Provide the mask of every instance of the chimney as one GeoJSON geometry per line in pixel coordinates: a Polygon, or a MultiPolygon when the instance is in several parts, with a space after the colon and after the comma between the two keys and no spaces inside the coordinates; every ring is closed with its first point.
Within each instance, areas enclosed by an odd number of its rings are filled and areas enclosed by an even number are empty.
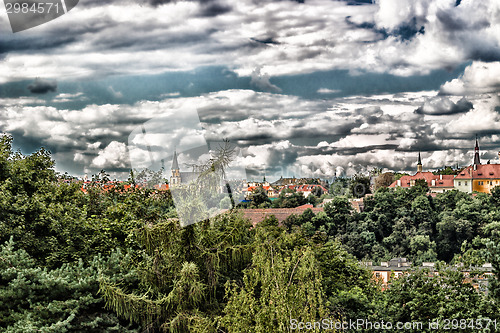
{"type": "Polygon", "coordinates": [[[401,180],[399,180],[401,179],[397,180],[397,186],[399,186],[400,188],[401,184],[401,180]]]}
{"type": "Polygon", "coordinates": [[[440,175],[440,180],[444,179],[443,178],[443,175],[441,173],[440,175]]]}

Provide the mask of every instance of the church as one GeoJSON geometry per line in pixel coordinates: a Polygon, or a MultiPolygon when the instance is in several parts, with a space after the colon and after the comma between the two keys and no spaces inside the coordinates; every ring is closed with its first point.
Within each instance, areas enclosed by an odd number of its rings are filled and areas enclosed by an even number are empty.
{"type": "Polygon", "coordinates": [[[454,177],[453,175],[435,175],[431,172],[423,172],[423,164],[422,166],[420,151],[418,155],[417,168],[417,173],[412,176],[406,175],[397,180],[390,185],[389,188],[402,187],[406,188],[411,187],[415,185],[417,180],[422,179],[426,181],[428,185],[429,189],[431,193],[442,193],[454,189],[454,185],[453,181],[454,177]]]}
{"type": "Polygon", "coordinates": [[[170,187],[182,184],[188,184],[193,181],[194,181],[199,177],[201,173],[193,170],[192,172],[181,172],[180,169],[178,161],[178,157],[176,151],[174,151],[174,152],[171,169],[172,175],[171,174],[169,183],[170,187]]]}

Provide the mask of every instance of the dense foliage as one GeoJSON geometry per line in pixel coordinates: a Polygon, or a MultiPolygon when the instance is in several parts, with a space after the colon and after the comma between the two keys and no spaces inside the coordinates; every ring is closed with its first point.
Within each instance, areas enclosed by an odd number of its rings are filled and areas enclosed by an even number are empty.
{"type": "MultiPolygon", "coordinates": [[[[359,259],[381,260],[405,255],[415,262],[437,260],[455,263],[478,264],[491,261],[496,271],[500,270],[500,190],[495,190],[493,195],[470,195],[453,191],[431,198],[421,186],[393,191],[380,188],[372,197],[365,199],[365,212],[355,213],[345,196],[335,196],[317,216],[309,209],[300,216],[291,216],[281,226],[273,216],[253,227],[236,210],[181,228],[169,192],[144,189],[123,183],[108,184],[109,176],[102,170],[82,191],[82,184],[57,175],[49,153],[43,149],[28,156],[12,151],[11,138],[3,135],[0,144],[0,331],[13,332],[271,332],[294,332],[292,323],[318,321],[328,318],[333,323],[360,318],[379,321],[424,321],[449,318],[497,318],[500,298],[500,285],[496,279],[492,281],[489,294],[479,293],[463,280],[461,271],[441,269],[436,277],[420,271],[401,277],[384,293],[372,278],[371,272],[358,263],[359,259]]],[[[301,194],[291,193],[272,204],[282,207],[304,203],[301,194]]],[[[271,204],[262,193],[256,193],[256,199],[267,206],[271,204]]]]}

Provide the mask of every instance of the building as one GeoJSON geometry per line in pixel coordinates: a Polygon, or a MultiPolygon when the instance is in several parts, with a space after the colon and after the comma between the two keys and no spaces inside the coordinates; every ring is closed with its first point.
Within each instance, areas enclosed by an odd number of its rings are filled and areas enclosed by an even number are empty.
{"type": "Polygon", "coordinates": [[[469,166],[456,176],[454,180],[454,184],[455,188],[461,191],[469,193],[476,192],[491,193],[491,189],[496,186],[500,186],[500,164],[488,164],[478,165],[474,164],[474,165],[469,166]]]}
{"type": "Polygon", "coordinates": [[[327,189],[321,185],[315,184],[307,184],[305,185],[287,185],[282,187],[280,191],[280,194],[283,190],[287,189],[291,189],[298,193],[303,193],[304,197],[307,197],[312,194],[319,196],[325,193],[329,193],[327,189]]]}
{"type": "MultiPolygon", "coordinates": [[[[500,164],[481,164],[479,153],[479,145],[476,137],[475,151],[473,164],[461,171],[454,179],[454,187],[459,190],[465,192],[470,193],[474,192],[491,193],[491,189],[496,186],[500,186],[500,164]]],[[[499,160],[500,158],[500,152],[499,154],[499,160]]]]}
{"type": "Polygon", "coordinates": [[[418,155],[417,166],[417,171],[415,175],[411,176],[404,176],[392,183],[389,187],[392,188],[400,187],[407,188],[414,186],[419,179],[425,180],[428,186],[431,193],[442,193],[454,189],[454,175],[435,175],[431,172],[422,172],[423,168],[421,160],[420,151],[418,155]]]}
{"type": "Polygon", "coordinates": [[[405,258],[394,258],[387,262],[381,262],[381,266],[372,266],[372,262],[361,263],[373,272],[373,278],[381,283],[383,289],[386,289],[390,283],[391,279],[396,278],[402,275],[407,271],[411,269],[411,263],[405,258]]]}
{"type": "Polygon", "coordinates": [[[181,172],[180,169],[178,161],[178,157],[176,151],[174,151],[174,154],[172,162],[171,170],[172,174],[170,177],[170,181],[169,183],[171,187],[174,186],[181,184],[187,184],[193,181],[197,180],[201,173],[194,170],[191,172],[181,172]]]}
{"type": "MultiPolygon", "coordinates": [[[[424,262],[420,267],[412,267],[412,263],[408,262],[406,258],[394,258],[387,262],[381,262],[381,266],[373,266],[371,262],[361,262],[360,264],[366,267],[372,271],[373,278],[381,283],[382,290],[386,289],[391,285],[391,280],[399,277],[405,274],[409,274],[416,269],[428,269],[431,277],[438,274],[435,270],[435,263],[431,262],[424,262]]],[[[448,269],[459,270],[463,275],[463,283],[469,283],[477,290],[488,293],[488,278],[494,275],[493,268],[491,263],[487,263],[479,267],[475,267],[465,268],[461,266],[448,267],[448,269]]]]}
{"type": "Polygon", "coordinates": [[[251,199],[251,195],[254,190],[258,187],[262,187],[265,191],[268,197],[272,199],[272,198],[276,198],[279,197],[279,191],[277,190],[273,187],[269,185],[265,186],[259,185],[254,185],[252,186],[248,186],[246,190],[247,190],[246,199],[249,200],[251,199]]]}

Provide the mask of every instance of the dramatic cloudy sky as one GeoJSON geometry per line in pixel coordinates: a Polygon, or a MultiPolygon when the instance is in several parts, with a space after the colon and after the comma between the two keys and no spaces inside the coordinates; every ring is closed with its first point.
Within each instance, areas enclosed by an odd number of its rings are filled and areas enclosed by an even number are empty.
{"type": "Polygon", "coordinates": [[[417,152],[421,151],[425,169],[470,164],[475,135],[479,136],[483,159],[498,163],[500,144],[500,2],[496,0],[366,0],[362,1],[306,0],[238,0],[173,1],[163,0],[80,0],[78,5],[60,18],[26,31],[13,33],[3,6],[0,16],[0,131],[13,135],[15,147],[27,154],[43,146],[52,152],[59,171],[81,176],[103,169],[118,177],[133,167],[159,167],[162,162],[169,169],[173,150],[180,152],[181,167],[188,169],[197,146],[203,157],[224,137],[240,148],[235,165],[246,168],[249,179],[261,179],[264,172],[273,178],[283,176],[319,176],[324,178],[364,171],[376,167],[397,171],[415,169],[417,152]]]}

